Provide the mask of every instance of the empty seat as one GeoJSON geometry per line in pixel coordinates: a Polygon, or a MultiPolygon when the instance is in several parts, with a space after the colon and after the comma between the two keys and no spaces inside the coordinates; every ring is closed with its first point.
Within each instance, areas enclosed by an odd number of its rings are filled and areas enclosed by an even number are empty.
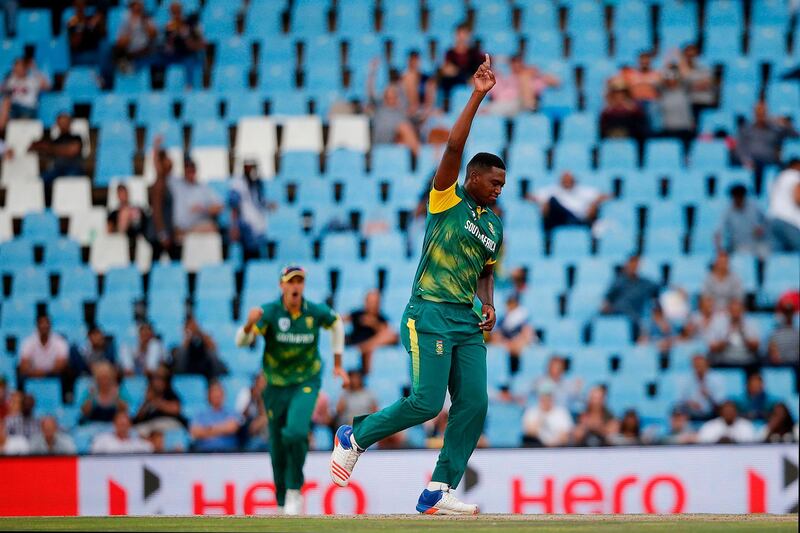
{"type": "Polygon", "coordinates": [[[89,263],[96,272],[100,273],[104,273],[108,270],[115,267],[124,267],[130,265],[129,245],[128,236],[119,234],[105,234],[103,235],[97,235],[91,243],[90,250],[89,263]]]}
{"type": "Polygon", "coordinates": [[[203,182],[207,182],[215,180],[222,180],[226,179],[230,176],[228,152],[227,148],[216,146],[206,146],[192,149],[191,154],[192,160],[196,163],[198,181],[203,182]]]}
{"type": "Polygon", "coordinates": [[[48,273],[44,270],[30,266],[25,268],[17,270],[13,275],[11,295],[12,298],[28,298],[38,300],[45,300],[49,298],[50,294],[50,282],[48,273]]]}
{"type": "Polygon", "coordinates": [[[178,263],[165,264],[163,263],[156,263],[150,272],[149,287],[149,292],[169,292],[177,295],[182,298],[188,293],[188,284],[184,268],[178,263]]]}
{"type": "Polygon", "coordinates": [[[42,242],[57,238],[59,234],[59,223],[58,218],[51,211],[45,211],[38,213],[30,213],[26,214],[22,221],[22,236],[33,241],[42,242]]]}
{"type": "Polygon", "coordinates": [[[322,131],[321,119],[317,116],[303,116],[299,117],[290,117],[284,122],[283,137],[281,148],[282,151],[304,151],[321,152],[323,148],[322,131]]]}
{"type": "Polygon", "coordinates": [[[277,150],[277,140],[276,127],[274,121],[267,117],[253,117],[250,116],[241,118],[238,122],[234,146],[234,154],[238,157],[255,157],[262,156],[272,157],[277,150]]]}
{"type": "Polygon", "coordinates": [[[235,283],[233,269],[230,264],[219,264],[217,265],[206,265],[199,270],[197,278],[197,282],[196,293],[198,297],[218,297],[231,298],[235,292],[235,283]]]}
{"type": "Polygon", "coordinates": [[[336,115],[331,119],[328,143],[328,150],[332,150],[338,148],[346,148],[362,152],[366,152],[370,146],[369,119],[364,115],[336,115]]]}
{"type": "Polygon", "coordinates": [[[615,347],[627,347],[631,342],[631,325],[627,318],[619,317],[598,317],[593,321],[592,330],[592,344],[596,346],[615,347]]]}
{"type": "Polygon", "coordinates": [[[591,240],[591,236],[588,228],[570,227],[557,228],[553,233],[552,252],[553,257],[559,258],[578,257],[584,256],[590,254],[591,240]]]}
{"type": "Polygon", "coordinates": [[[187,271],[191,272],[195,272],[206,265],[212,265],[222,262],[222,241],[220,235],[216,233],[191,233],[186,236],[184,242],[182,256],[182,262],[187,271]]]}
{"type": "Polygon", "coordinates": [[[77,212],[70,215],[68,230],[68,236],[83,245],[89,245],[97,236],[101,236],[107,234],[107,214],[105,209],[101,207],[95,207],[85,212],[77,212]]]}
{"type": "Polygon", "coordinates": [[[89,178],[85,177],[62,177],[55,180],[53,187],[53,197],[52,202],[54,211],[59,214],[68,216],[75,213],[88,211],[91,206],[91,183],[89,178]]]}
{"type": "Polygon", "coordinates": [[[32,181],[13,181],[7,184],[6,193],[6,198],[4,210],[11,216],[22,216],[30,212],[36,212],[44,210],[44,189],[43,184],[39,179],[32,181]]]}
{"type": "Polygon", "coordinates": [[[97,279],[94,273],[90,268],[83,266],[76,266],[76,267],[65,269],[62,272],[59,287],[59,297],[61,298],[81,301],[86,300],[93,300],[97,298],[97,279]]]}

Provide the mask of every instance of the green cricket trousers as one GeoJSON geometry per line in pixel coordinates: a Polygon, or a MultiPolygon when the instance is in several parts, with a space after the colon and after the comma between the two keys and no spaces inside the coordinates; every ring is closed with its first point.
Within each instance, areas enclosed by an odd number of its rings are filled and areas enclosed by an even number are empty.
{"type": "Polygon", "coordinates": [[[413,296],[405,309],[401,326],[402,341],[411,358],[412,391],[410,395],[374,414],[356,417],[354,421],[354,435],[359,447],[366,448],[386,437],[436,417],[442,409],[446,392],[449,388],[452,402],[442,448],[431,481],[446,483],[455,488],[461,479],[483,429],[488,405],[486,363],[486,351],[482,332],[478,326],[479,318],[470,305],[430,302],[413,296]]]}
{"type": "Polygon", "coordinates": [[[303,468],[309,446],[308,437],[311,424],[311,419],[321,384],[320,375],[315,376],[298,384],[286,386],[276,386],[268,384],[263,393],[263,398],[268,420],[271,460],[277,503],[283,507],[287,488],[300,490],[304,483],[303,468]]]}

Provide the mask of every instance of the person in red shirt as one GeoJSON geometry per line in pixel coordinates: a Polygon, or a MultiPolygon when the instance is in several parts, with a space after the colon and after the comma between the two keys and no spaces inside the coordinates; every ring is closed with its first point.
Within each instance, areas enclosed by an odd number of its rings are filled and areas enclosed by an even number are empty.
{"type": "Polygon", "coordinates": [[[468,25],[464,23],[459,25],[456,30],[454,46],[446,52],[444,63],[440,70],[441,87],[447,97],[455,86],[465,85],[471,79],[472,75],[484,61],[484,54],[472,40],[472,35],[468,25]]]}

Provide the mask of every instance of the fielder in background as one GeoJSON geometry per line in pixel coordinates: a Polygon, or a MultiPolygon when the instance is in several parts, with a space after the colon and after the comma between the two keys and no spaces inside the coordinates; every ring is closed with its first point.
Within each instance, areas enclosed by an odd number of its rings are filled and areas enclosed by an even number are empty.
{"type": "Polygon", "coordinates": [[[267,383],[263,396],[265,409],[268,417],[272,468],[279,511],[289,515],[302,514],[304,509],[301,491],[304,481],[303,467],[309,447],[308,438],[312,416],[321,384],[322,363],[318,346],[320,328],[332,329],[332,349],[334,356],[334,374],[342,379],[345,386],[349,383],[348,374],[342,369],[341,358],[344,347],[344,327],[337,313],[324,304],[312,303],[303,297],[306,271],[298,266],[289,266],[283,269],[280,278],[281,298],[249,311],[246,324],[236,332],[236,343],[239,347],[252,345],[256,335],[264,335],[265,341],[262,364],[267,383]]]}

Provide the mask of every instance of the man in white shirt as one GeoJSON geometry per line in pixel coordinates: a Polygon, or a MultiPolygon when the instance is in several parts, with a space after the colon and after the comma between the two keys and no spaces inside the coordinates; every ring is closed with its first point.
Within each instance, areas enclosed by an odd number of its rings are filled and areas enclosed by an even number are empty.
{"type": "Polygon", "coordinates": [[[733,401],[725,401],[720,408],[720,416],[707,422],[701,426],[698,435],[698,443],[742,443],[755,442],[757,439],[757,434],[753,425],[749,420],[739,417],[736,405],[733,401]]]}
{"type": "Polygon", "coordinates": [[[800,159],[795,158],[790,160],[787,166],[777,177],[770,190],[768,211],[773,249],[777,251],[800,251],[800,159]]]}
{"type": "Polygon", "coordinates": [[[522,422],[523,426],[523,443],[527,446],[544,446],[549,447],[567,445],[568,437],[574,425],[571,415],[565,408],[554,404],[552,386],[544,383],[540,388],[538,405],[528,407],[524,413],[522,422]]]}
{"type": "Polygon", "coordinates": [[[19,435],[7,435],[4,418],[0,418],[0,455],[25,455],[29,453],[29,447],[27,439],[23,436],[19,435]]]}
{"type": "Polygon", "coordinates": [[[91,447],[91,453],[99,454],[108,453],[151,453],[153,448],[151,443],[142,439],[136,434],[131,432],[131,420],[129,414],[124,410],[118,410],[113,419],[113,431],[97,435],[94,440],[91,447]]]}
{"type": "Polygon", "coordinates": [[[230,238],[234,242],[241,242],[245,252],[251,257],[258,257],[266,243],[267,219],[267,213],[270,208],[263,183],[259,174],[257,161],[249,159],[244,161],[242,175],[238,175],[231,178],[228,198],[228,204],[231,208],[230,238]]]}
{"type": "Polygon", "coordinates": [[[542,211],[544,230],[549,231],[558,226],[571,225],[591,225],[597,217],[599,205],[609,199],[609,195],[602,193],[595,188],[578,184],[573,174],[568,171],[564,171],[558,184],[550,185],[537,190],[534,194],[528,196],[529,200],[537,203],[542,211]]]}
{"type": "Polygon", "coordinates": [[[717,407],[724,400],[724,383],[719,376],[709,373],[709,362],[703,354],[695,354],[692,359],[693,373],[682,382],[678,392],[678,403],[685,408],[692,419],[699,420],[707,420],[713,416],[717,407]]]}
{"type": "Polygon", "coordinates": [[[713,366],[744,366],[757,363],[758,361],[761,334],[755,323],[746,317],[744,305],[741,300],[732,300],[728,306],[727,313],[722,312],[716,314],[709,327],[709,351],[713,366]]]}
{"type": "Polygon", "coordinates": [[[37,318],[37,330],[24,340],[20,352],[19,373],[25,377],[36,377],[61,376],[67,367],[69,351],[69,346],[65,339],[56,333],[51,332],[51,324],[48,316],[42,315],[37,318]]]}

